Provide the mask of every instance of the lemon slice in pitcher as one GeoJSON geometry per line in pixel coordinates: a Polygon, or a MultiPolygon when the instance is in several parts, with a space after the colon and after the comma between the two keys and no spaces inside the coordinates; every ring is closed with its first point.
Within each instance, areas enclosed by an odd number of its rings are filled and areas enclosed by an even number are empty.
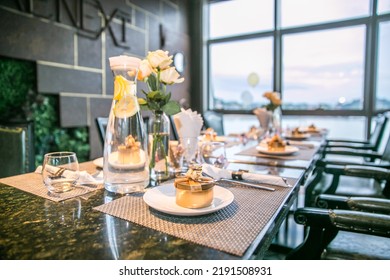
{"type": "Polygon", "coordinates": [[[130,117],[136,114],[139,110],[139,106],[136,97],[137,96],[127,95],[123,97],[115,104],[114,111],[114,115],[118,118],[125,118],[130,117]]]}
{"type": "Polygon", "coordinates": [[[115,75],[114,86],[114,100],[119,100],[124,97],[127,92],[129,91],[131,86],[129,81],[125,79],[122,75],[117,75],[116,77],[115,75]]]}

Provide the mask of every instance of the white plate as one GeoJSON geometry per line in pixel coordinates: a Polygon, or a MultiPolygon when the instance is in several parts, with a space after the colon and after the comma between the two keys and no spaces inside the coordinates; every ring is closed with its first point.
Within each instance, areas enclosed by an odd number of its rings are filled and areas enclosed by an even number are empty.
{"type": "Polygon", "coordinates": [[[201,141],[208,142],[228,142],[232,140],[225,136],[217,136],[212,140],[206,140],[205,136],[199,136],[199,138],[197,138],[201,141]]]}
{"type": "Polygon", "coordinates": [[[97,166],[98,167],[103,168],[103,157],[99,157],[101,158],[98,158],[94,160],[93,159],[93,164],[97,166]]]}
{"type": "Polygon", "coordinates": [[[176,192],[173,183],[171,184],[161,185],[146,191],[143,197],[146,204],[155,209],[162,212],[169,214],[181,216],[194,216],[203,215],[215,212],[229,205],[234,199],[234,195],[228,190],[224,188],[218,186],[214,186],[214,199],[212,205],[202,208],[195,209],[185,208],[180,206],[176,204],[176,192]]]}
{"type": "Polygon", "coordinates": [[[118,162],[118,152],[114,152],[109,155],[108,160],[109,164],[115,168],[124,169],[136,169],[140,168],[144,166],[146,161],[145,152],[142,150],[140,150],[140,156],[141,162],[136,164],[125,164],[118,162]]]}
{"type": "Polygon", "coordinates": [[[270,151],[269,152],[268,147],[260,145],[261,146],[256,146],[257,151],[261,152],[260,153],[272,155],[289,155],[294,153],[300,150],[298,149],[300,148],[293,146],[286,146],[284,151],[270,151]]]}
{"type": "Polygon", "coordinates": [[[307,133],[302,133],[304,134],[299,134],[295,135],[291,134],[287,134],[285,137],[286,139],[297,140],[301,140],[308,139],[311,135],[307,133]]]}

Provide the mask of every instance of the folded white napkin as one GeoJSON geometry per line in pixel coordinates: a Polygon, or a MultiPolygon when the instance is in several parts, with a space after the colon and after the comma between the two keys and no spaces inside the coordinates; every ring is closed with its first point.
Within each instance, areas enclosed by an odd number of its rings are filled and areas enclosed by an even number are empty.
{"type": "MultiPolygon", "coordinates": [[[[62,174],[61,176],[68,178],[74,178],[80,184],[102,184],[103,182],[103,172],[100,172],[94,176],[85,171],[79,171],[78,173],[73,171],[67,170],[65,170],[62,174]]],[[[59,170],[59,168],[57,167],[51,166],[47,166],[48,170],[52,173],[54,174],[55,172],[59,170]]],[[[35,172],[41,174],[42,172],[42,166],[38,166],[35,172]]]]}
{"type": "MultiPolygon", "coordinates": [[[[286,183],[281,177],[270,175],[265,175],[257,174],[246,172],[245,171],[242,175],[243,180],[247,181],[251,181],[255,182],[260,183],[285,187],[289,187],[286,183]]],[[[232,179],[232,171],[215,167],[215,166],[208,164],[203,164],[202,167],[202,172],[210,176],[216,180],[223,179],[232,179]]]]}
{"type": "Polygon", "coordinates": [[[272,117],[272,113],[268,111],[264,108],[257,108],[253,110],[254,115],[255,114],[258,119],[261,128],[265,129],[269,128],[269,125],[272,117]]]}
{"type": "Polygon", "coordinates": [[[182,108],[180,112],[175,115],[173,117],[176,128],[180,138],[191,137],[198,137],[200,134],[201,129],[203,125],[203,119],[200,114],[199,114],[195,111],[191,111],[193,110],[189,109],[186,110],[182,108]]]}

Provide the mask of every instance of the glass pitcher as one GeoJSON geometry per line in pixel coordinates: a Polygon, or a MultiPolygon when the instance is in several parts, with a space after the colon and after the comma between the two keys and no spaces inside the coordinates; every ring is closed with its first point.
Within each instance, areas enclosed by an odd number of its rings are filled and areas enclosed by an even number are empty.
{"type": "Polygon", "coordinates": [[[140,107],[137,100],[136,91],[136,84],[139,64],[141,60],[137,58],[123,55],[109,58],[110,62],[110,66],[114,76],[114,95],[105,136],[104,151],[104,162],[103,166],[104,178],[104,185],[106,190],[117,193],[128,193],[142,191],[149,183],[149,164],[147,148],[147,138],[142,117],[140,113],[140,107]]]}

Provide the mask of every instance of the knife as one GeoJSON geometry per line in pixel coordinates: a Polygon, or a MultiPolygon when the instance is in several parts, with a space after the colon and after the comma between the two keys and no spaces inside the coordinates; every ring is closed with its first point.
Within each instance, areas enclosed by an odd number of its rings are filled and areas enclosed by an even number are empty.
{"type": "Polygon", "coordinates": [[[273,188],[259,185],[246,182],[240,181],[241,180],[228,179],[222,178],[217,181],[223,181],[232,182],[247,186],[252,187],[269,191],[275,191],[275,189],[273,188]]]}
{"type": "MultiPolygon", "coordinates": [[[[247,186],[252,187],[269,191],[275,191],[275,189],[270,187],[262,186],[257,184],[247,183],[249,182],[244,182],[241,180],[229,179],[223,178],[218,179],[220,180],[216,180],[216,182],[221,181],[231,182],[236,183],[247,186]]],[[[204,172],[202,172],[202,175],[206,176],[210,178],[214,179],[213,177],[204,172]]]]}

